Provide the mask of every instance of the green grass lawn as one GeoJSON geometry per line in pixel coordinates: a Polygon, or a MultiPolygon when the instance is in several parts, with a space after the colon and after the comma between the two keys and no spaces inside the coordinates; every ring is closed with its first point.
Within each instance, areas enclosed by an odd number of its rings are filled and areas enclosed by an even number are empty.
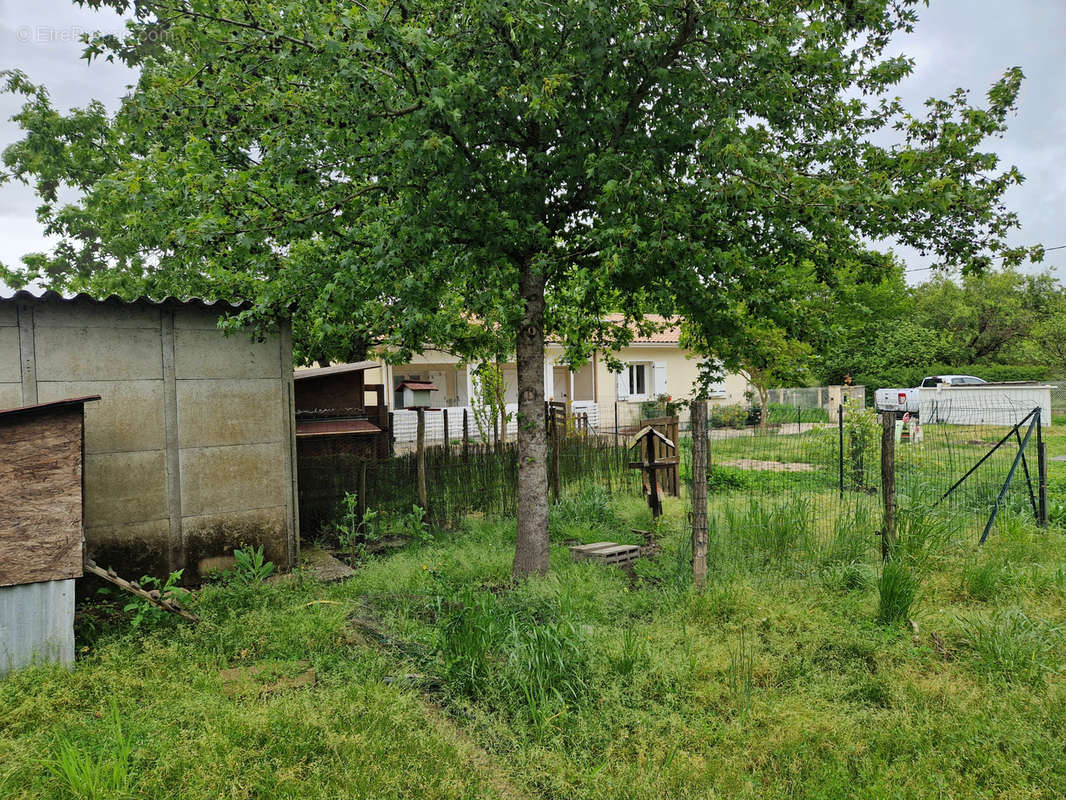
{"type": "Polygon", "coordinates": [[[658,556],[640,561],[634,573],[570,560],[563,539],[639,541],[629,529],[653,527],[641,502],[585,487],[555,509],[551,575],[517,584],[510,579],[514,524],[506,520],[469,519],[460,530],[365,564],[351,581],[325,587],[305,579],[285,585],[205,587],[195,602],[199,625],[150,618],[134,631],[125,620],[80,623],[82,649],[76,669],[34,668],[0,681],[0,796],[7,798],[73,797],[234,798],[626,798],[1061,797],[1066,783],[1066,644],[1066,542],[1060,528],[1041,533],[1022,517],[1010,516],[982,550],[973,547],[973,528],[915,514],[900,527],[918,596],[898,624],[879,625],[879,571],[875,543],[863,526],[838,525],[813,547],[785,507],[771,520],[772,495],[752,513],[748,497],[714,497],[709,587],[700,595],[690,587],[683,502],[668,497],[658,556]],[[220,671],[247,665],[267,667],[264,683],[227,693],[220,671]],[[315,685],[269,691],[271,681],[303,672],[305,660],[315,672],[315,685]]]}

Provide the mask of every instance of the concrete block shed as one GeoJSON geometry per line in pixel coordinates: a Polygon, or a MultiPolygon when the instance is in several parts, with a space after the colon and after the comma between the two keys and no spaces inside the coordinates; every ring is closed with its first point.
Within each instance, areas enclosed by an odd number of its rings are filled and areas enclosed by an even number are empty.
{"type": "MultiPolygon", "coordinates": [[[[217,328],[220,317],[237,312],[240,306],[196,300],[97,300],[83,294],[67,299],[51,291],[38,295],[23,291],[0,300],[0,409],[97,394],[101,399],[85,408],[85,528],[86,556],[133,578],[186,568],[189,581],[200,577],[202,560],[227,555],[240,545],[263,546],[267,557],[286,570],[299,559],[295,485],[295,441],[290,328],[284,322],[275,333],[254,341],[244,332],[227,335],[217,328]]],[[[12,489],[0,485],[5,500],[12,489]]]]}

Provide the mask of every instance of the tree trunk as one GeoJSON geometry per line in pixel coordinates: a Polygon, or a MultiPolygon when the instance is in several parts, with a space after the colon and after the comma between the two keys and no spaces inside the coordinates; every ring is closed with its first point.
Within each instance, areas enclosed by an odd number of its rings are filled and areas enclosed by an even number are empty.
{"type": "Polygon", "coordinates": [[[765,428],[768,423],[768,390],[760,387],[758,389],[761,407],[760,428],[765,428]]]}
{"type": "Polygon", "coordinates": [[[549,548],[547,482],[547,449],[544,413],[544,333],[545,287],[544,274],[529,259],[520,266],[519,289],[524,305],[523,315],[517,330],[516,343],[518,393],[518,496],[516,548],[513,569],[516,576],[547,572],[549,565],[549,548]]]}

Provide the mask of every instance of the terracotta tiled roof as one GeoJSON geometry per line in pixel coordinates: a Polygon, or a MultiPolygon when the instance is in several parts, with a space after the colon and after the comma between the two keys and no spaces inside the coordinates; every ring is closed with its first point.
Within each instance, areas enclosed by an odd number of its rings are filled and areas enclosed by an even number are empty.
{"type": "MultiPolygon", "coordinates": [[[[645,315],[644,319],[657,325],[659,329],[652,333],[647,335],[634,331],[633,343],[654,343],[675,344],[680,342],[680,320],[657,315],[645,315]]],[[[624,314],[608,314],[604,316],[605,321],[620,325],[624,322],[624,314]]]]}
{"type": "Polygon", "coordinates": [[[396,388],[407,388],[416,391],[434,391],[438,388],[431,382],[403,381],[396,388]]]}

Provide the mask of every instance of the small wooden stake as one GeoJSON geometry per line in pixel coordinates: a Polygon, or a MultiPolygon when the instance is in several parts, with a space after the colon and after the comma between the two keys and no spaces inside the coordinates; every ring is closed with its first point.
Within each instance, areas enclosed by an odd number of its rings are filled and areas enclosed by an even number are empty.
{"type": "Polygon", "coordinates": [[[462,427],[462,445],[464,458],[468,455],[470,443],[469,432],[469,420],[468,418],[469,410],[465,407],[463,408],[462,427]]]}
{"type": "Polygon", "coordinates": [[[882,432],[881,469],[884,516],[882,534],[882,557],[885,562],[891,557],[896,541],[896,530],[895,521],[896,507],[895,484],[895,413],[886,411],[882,415],[883,430],[882,432]]]}
{"type": "Polygon", "coordinates": [[[443,407],[442,412],[443,431],[444,441],[444,449],[446,457],[450,452],[450,435],[449,426],[448,409],[443,407]]]}
{"type": "Polygon", "coordinates": [[[416,411],[417,417],[416,456],[418,500],[422,509],[428,511],[425,456],[425,409],[420,407],[416,411]]]}
{"type": "Polygon", "coordinates": [[[706,584],[707,562],[708,515],[707,502],[707,424],[706,405],[704,400],[694,400],[690,407],[693,446],[692,455],[693,482],[692,497],[692,556],[694,582],[698,590],[702,591],[706,584]]]}

